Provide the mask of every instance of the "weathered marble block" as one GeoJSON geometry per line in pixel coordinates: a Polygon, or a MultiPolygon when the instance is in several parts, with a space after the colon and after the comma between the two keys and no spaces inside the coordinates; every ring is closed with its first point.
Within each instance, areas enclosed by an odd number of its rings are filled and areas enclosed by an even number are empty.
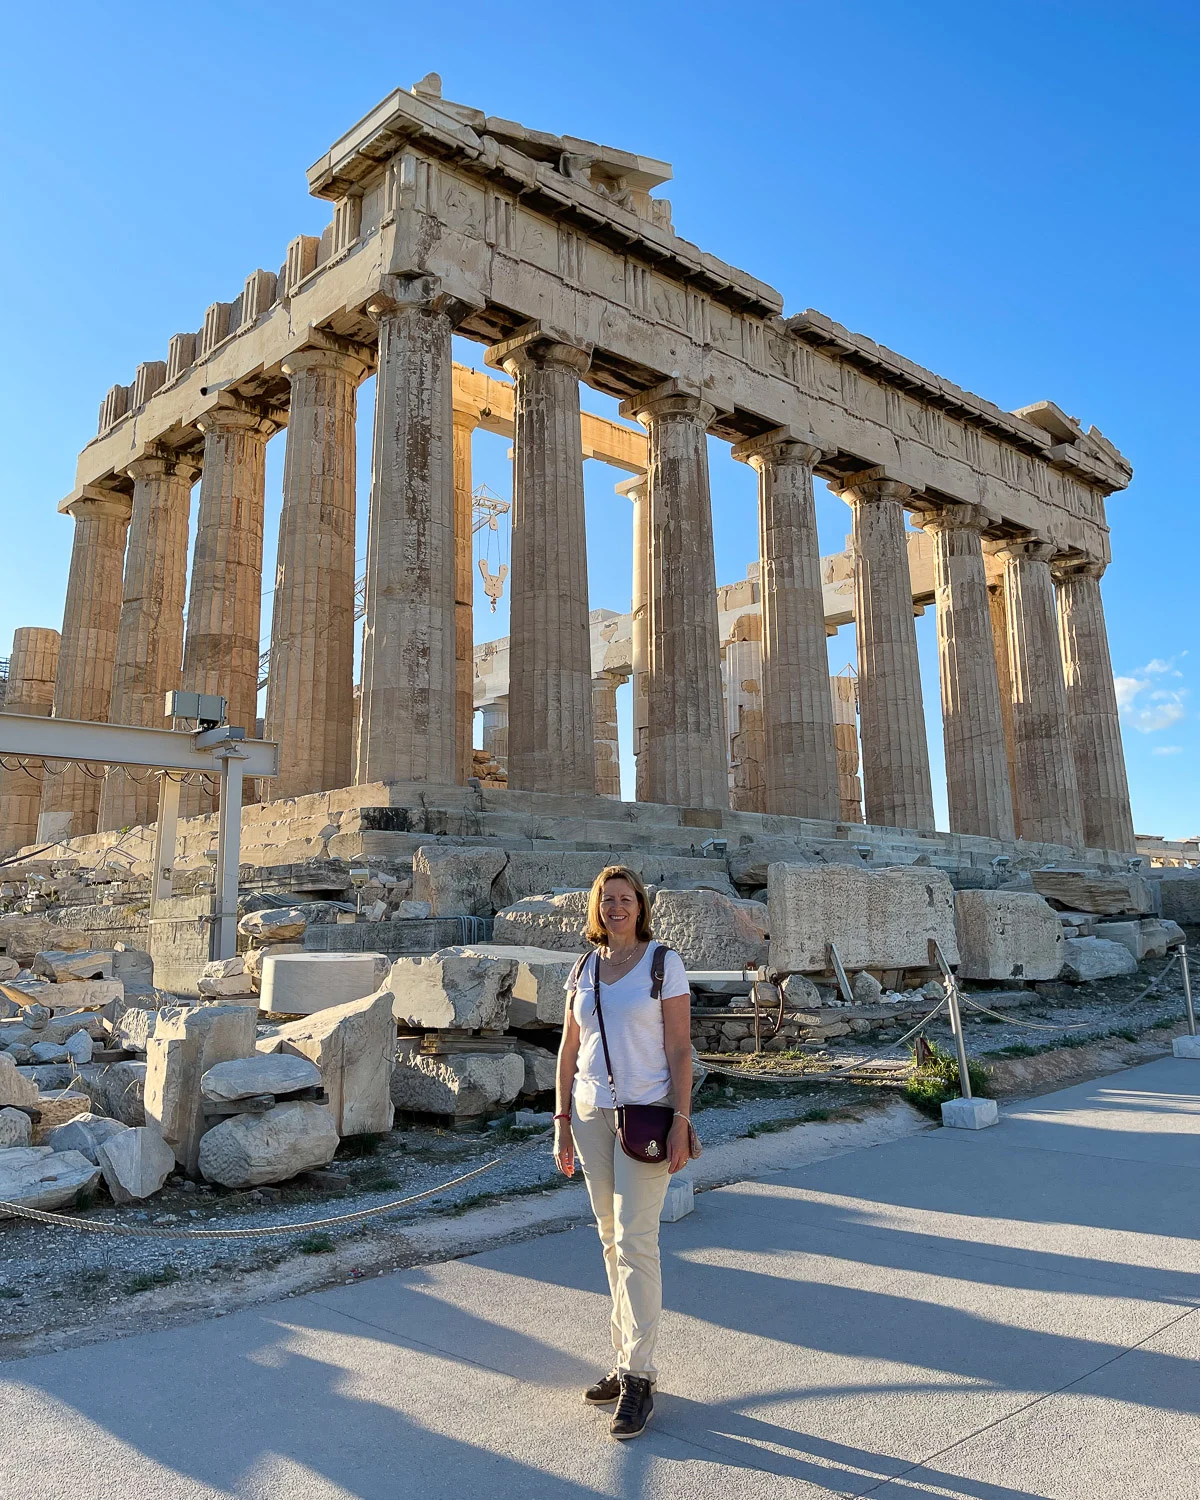
{"type": "Polygon", "coordinates": [[[414,1028],[481,1030],[486,1029],[505,1030],[509,1023],[509,1000],[519,967],[513,960],[468,947],[449,947],[426,957],[400,957],[393,966],[387,984],[395,999],[393,1011],[396,1022],[414,1028]]]}
{"type": "Polygon", "coordinates": [[[578,955],[591,947],[584,936],[588,892],[582,890],[525,898],[497,912],[493,926],[493,942],[500,945],[528,946],[570,953],[578,955]]]}
{"type": "Polygon", "coordinates": [[[575,956],[551,949],[497,944],[477,944],[470,947],[473,953],[516,962],[517,969],[509,1002],[509,1026],[516,1027],[537,1024],[561,1025],[565,1012],[565,985],[576,961],[575,956]]]}
{"type": "Polygon", "coordinates": [[[395,1108],[411,1112],[450,1115],[462,1119],[477,1117],[510,1103],[523,1089],[526,1076],[526,1062],[519,1052],[513,1051],[491,1053],[473,1051],[435,1056],[414,1053],[398,1062],[392,1077],[392,1098],[395,1108]]]}
{"type": "Polygon", "coordinates": [[[931,866],[893,866],[878,870],[841,866],[800,866],[777,864],[769,867],[770,968],[779,973],[823,971],[829,966],[828,944],[835,943],[846,969],[924,967],[929,963],[928,942],[936,938],[948,964],[957,964],[959,955],[954,919],[954,894],[947,875],[931,866]]]}
{"type": "Polygon", "coordinates": [[[174,1153],[155,1129],[148,1127],[126,1129],[107,1140],[97,1149],[97,1160],[114,1202],[123,1203],[145,1199],[161,1189],[176,1166],[174,1153]]]}
{"type": "Polygon", "coordinates": [[[1044,898],[1032,892],[974,889],[959,891],[955,897],[955,918],[960,957],[958,972],[961,978],[980,980],[1021,979],[1027,981],[1056,979],[1061,967],[1064,941],[1059,917],[1044,898]]]}
{"type": "Polygon", "coordinates": [[[462,915],[491,916],[495,910],[492,894],[492,883],[507,862],[508,856],[503,848],[476,847],[464,848],[429,845],[416,849],[413,860],[413,900],[429,901],[431,915],[435,917],[462,915]]]}
{"type": "Polygon", "coordinates": [[[260,1053],[284,1052],[307,1059],[316,1065],[328,1099],[328,1108],[340,1137],[384,1133],[393,1126],[393,1109],[389,1091],[396,1050],[396,1025],[393,1016],[394,995],[386,988],[365,997],[285,1025],[257,1044],[260,1053]]]}
{"type": "Polygon", "coordinates": [[[1127,948],[1120,943],[1096,937],[1064,939],[1063,965],[1060,977],[1071,982],[1090,982],[1135,973],[1137,968],[1137,961],[1127,948]]]}
{"type": "Polygon", "coordinates": [[[200,1143],[206,1129],[200,1079],[215,1064],[254,1053],[257,1015],[251,1007],[215,1006],[168,1008],[159,1012],[155,1033],[148,1041],[144,1108],[146,1123],[155,1126],[173,1151],[180,1166],[193,1177],[198,1169],[200,1143]]]}
{"type": "Polygon", "coordinates": [[[654,898],[651,915],[655,939],[677,950],[687,968],[705,970],[739,970],[749,966],[756,967],[767,962],[768,908],[759,901],[743,901],[709,890],[659,890],[654,898]]]}
{"type": "Polygon", "coordinates": [[[334,1157],[340,1140],[329,1110],[323,1105],[300,1102],[285,1102],[262,1114],[243,1114],[224,1119],[205,1134],[199,1149],[199,1170],[206,1180],[231,1188],[245,1188],[287,1180],[301,1172],[326,1166],[334,1157]]]}
{"type": "Polygon", "coordinates": [[[259,1007],[261,1011],[287,1015],[308,1015],[360,999],[375,992],[388,966],[387,956],[376,953],[274,953],[270,952],[262,959],[259,1007]]]}

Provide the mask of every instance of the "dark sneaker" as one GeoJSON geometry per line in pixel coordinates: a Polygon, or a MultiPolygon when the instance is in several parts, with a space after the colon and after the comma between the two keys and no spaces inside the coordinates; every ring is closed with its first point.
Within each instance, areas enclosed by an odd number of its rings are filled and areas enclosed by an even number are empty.
{"type": "Polygon", "coordinates": [[[653,1412],[653,1396],[650,1378],[623,1371],[620,1377],[620,1394],[617,1409],[610,1424],[610,1433],[614,1438],[622,1440],[633,1438],[642,1433],[653,1412]]]}
{"type": "Polygon", "coordinates": [[[588,1404],[597,1405],[606,1405],[616,1402],[620,1394],[620,1381],[619,1372],[614,1369],[583,1392],[583,1401],[588,1404]]]}

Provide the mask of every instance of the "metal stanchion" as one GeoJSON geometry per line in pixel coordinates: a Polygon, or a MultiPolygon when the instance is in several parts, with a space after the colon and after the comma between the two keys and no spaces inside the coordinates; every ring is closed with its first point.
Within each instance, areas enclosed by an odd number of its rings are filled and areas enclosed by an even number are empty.
{"type": "Polygon", "coordinates": [[[929,939],[929,961],[940,969],[946,990],[950,1023],[955,1042],[960,1082],[961,1098],[948,1101],[941,1105],[943,1126],[976,1130],[998,1124],[998,1109],[995,1101],[988,1098],[976,1099],[972,1093],[962,1022],[959,993],[956,979],[935,939],[929,939]]]}
{"type": "Polygon", "coordinates": [[[953,976],[949,974],[947,982],[948,1011],[953,1036],[955,1041],[960,1081],[960,1090],[963,1098],[969,1100],[973,1097],[964,1040],[957,982],[953,976]]]}
{"type": "Polygon", "coordinates": [[[1197,1029],[1192,996],[1189,965],[1188,949],[1186,943],[1180,946],[1180,956],[1188,1029],[1189,1035],[1193,1037],[1197,1036],[1197,1029]]]}

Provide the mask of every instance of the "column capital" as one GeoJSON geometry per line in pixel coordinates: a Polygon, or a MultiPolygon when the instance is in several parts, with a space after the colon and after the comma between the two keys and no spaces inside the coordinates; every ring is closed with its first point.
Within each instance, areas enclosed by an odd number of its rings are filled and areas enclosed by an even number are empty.
{"type": "Polygon", "coordinates": [[[444,291],[440,277],[430,274],[413,272],[402,274],[388,274],[383,276],[379,287],[365,302],[365,312],[377,321],[407,311],[422,311],[445,315],[454,327],[472,310],[471,304],[444,291]]]}
{"type": "Polygon", "coordinates": [[[202,434],[217,433],[228,434],[240,432],[250,435],[256,434],[268,438],[285,425],[282,414],[276,409],[225,395],[219,404],[195,419],[195,425],[202,434]]]}
{"type": "Polygon", "coordinates": [[[850,504],[886,501],[904,503],[912,496],[911,486],[888,476],[884,466],[875,466],[844,476],[835,483],[840,496],[850,504]]]}
{"type": "Polygon", "coordinates": [[[996,543],[990,548],[991,554],[1005,562],[1028,561],[1049,562],[1057,550],[1056,543],[1031,535],[1023,538],[1005,539],[996,543]]]}
{"type": "Polygon", "coordinates": [[[132,497],[120,491],[89,485],[83,487],[78,495],[73,496],[60,507],[76,521],[104,517],[128,521],[132,511],[132,497]]]}
{"type": "Polygon", "coordinates": [[[640,473],[620,482],[614,486],[614,493],[628,499],[635,504],[642,502],[646,498],[648,487],[648,474],[640,473]]]}
{"type": "Polygon", "coordinates": [[[152,449],[125,467],[124,473],[136,482],[160,479],[177,478],[181,483],[192,484],[201,472],[201,465],[190,457],[167,452],[157,452],[152,449]]]}
{"type": "Polygon", "coordinates": [[[812,443],[810,434],[805,435],[794,432],[790,426],[781,426],[758,436],[735,444],[731,450],[732,457],[759,470],[767,463],[780,464],[799,464],[810,471],[824,458],[824,451],[812,443]]]}
{"type": "Polygon", "coordinates": [[[646,419],[663,420],[678,418],[700,421],[707,428],[717,415],[718,408],[707,400],[698,390],[673,377],[627,398],[619,406],[620,415],[646,424],[646,419]]]}
{"type": "Polygon", "coordinates": [[[562,332],[538,322],[532,322],[525,325],[512,337],[488,348],[484,355],[485,363],[494,368],[500,368],[514,378],[519,370],[531,364],[541,367],[557,365],[582,377],[590,368],[592,353],[591,345],[581,345],[562,332]]]}
{"type": "Polygon", "coordinates": [[[338,340],[313,330],[303,346],[285,356],[281,363],[282,373],[287,376],[315,369],[339,370],[359,384],[371,370],[374,362],[370,351],[342,340],[338,340]]]}
{"type": "Polygon", "coordinates": [[[932,534],[944,531],[960,530],[982,533],[994,520],[982,506],[968,503],[953,503],[918,512],[914,517],[916,524],[922,529],[932,534]]]}
{"type": "Polygon", "coordinates": [[[1070,558],[1064,557],[1053,560],[1051,564],[1051,571],[1054,581],[1060,584],[1080,577],[1100,581],[1107,568],[1107,563],[1087,557],[1070,558]]]}

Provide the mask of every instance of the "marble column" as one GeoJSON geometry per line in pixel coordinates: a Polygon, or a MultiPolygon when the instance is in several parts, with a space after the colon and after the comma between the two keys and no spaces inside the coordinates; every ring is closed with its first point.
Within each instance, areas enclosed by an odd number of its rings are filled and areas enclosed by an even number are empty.
{"type": "Polygon", "coordinates": [[[1016,758],[1012,703],[1012,678],[1008,641],[1008,619],[1003,564],[995,555],[995,544],[989,543],[984,546],[985,563],[988,579],[989,616],[999,692],[1015,834],[1021,836],[1015,772],[1016,758]]]}
{"type": "Polygon", "coordinates": [[[264,736],[279,743],[279,772],[269,788],[273,799],[290,798],[349,785],[353,775],[356,464],[356,391],[368,369],[366,360],[336,348],[307,348],[289,356],[281,366],[291,385],[276,563],[264,736]]]}
{"type": "MultiPolygon", "coordinates": [[[[201,468],[193,460],[165,455],[149,455],[134,462],[126,471],[134,483],[109,715],[110,722],[141,727],[168,727],[164,707],[166,692],[179,687],[183,650],[188,537],[191,488],[201,468]]],[[[159,781],[152,773],[112,767],[107,774],[100,799],[98,829],[113,830],[152,823],[157,818],[159,781]]]]}
{"type": "Polygon", "coordinates": [[[812,469],[821,457],[819,448],[769,435],[735,447],[734,456],[750,462],[759,475],[760,590],[762,605],[762,702],[764,749],[765,812],[836,821],[839,815],[839,797],[812,469]]]}
{"type": "Polygon", "coordinates": [[[871,469],[843,480],[843,497],[851,504],[862,761],[866,823],[934,832],[933,803],[906,538],[904,503],[911,493],[907,485],[888,479],[880,469],[871,469]]]}
{"type": "Polygon", "coordinates": [[[648,741],[649,627],[648,584],[650,566],[648,482],[644,473],[616,486],[617,493],[628,496],[633,506],[633,544],[631,612],[632,718],[632,734],[635,763],[635,801],[647,801],[647,780],[649,768],[648,741]]]}
{"type": "Polygon", "coordinates": [[[1051,566],[1056,585],[1061,650],[1084,835],[1086,846],[1131,855],[1137,851],[1100,582],[1106,565],[1086,560],[1051,566]]]}
{"type": "Polygon", "coordinates": [[[474,515],[472,469],[472,435],[477,423],[477,413],[455,407],[453,411],[453,457],[454,481],[456,721],[457,783],[464,785],[472,774],[474,694],[473,624],[474,569],[473,564],[473,537],[474,515]]]}
{"type": "MultiPolygon", "coordinates": [[[[3,707],[4,712],[30,716],[47,717],[52,713],[60,639],[59,631],[47,628],[20,627],[14,633],[3,707]]],[[[43,782],[42,760],[30,757],[20,764],[14,760],[9,769],[0,768],[0,854],[10,854],[35,842],[43,782]]]]}
{"type": "Polygon", "coordinates": [[[1011,665],[1017,822],[1023,839],[1080,848],[1083,844],[1083,828],[1068,715],[1068,703],[1060,649],[1056,603],[1049,562],[1055,550],[1052,543],[1032,539],[1004,544],[995,554],[1004,562],[1009,651],[1011,665]]]}
{"type": "Polygon", "coordinates": [[[760,612],[740,615],[734,622],[730,638],[724,645],[726,719],[729,744],[730,804],[734,811],[767,812],[765,770],[768,751],[764,723],[763,677],[763,620],[760,612]]]}
{"type": "Polygon", "coordinates": [[[707,430],[716,409],[672,380],[623,402],[621,412],[647,426],[650,557],[648,587],[649,657],[646,796],[649,801],[685,807],[719,809],[730,806],[707,450],[707,430]]]}
{"type": "Polygon", "coordinates": [[[623,677],[617,673],[604,671],[592,679],[592,703],[594,730],[595,794],[599,796],[620,800],[621,787],[617,705],[616,694],[623,677]]]}
{"type": "MultiPolygon", "coordinates": [[[[186,691],[222,695],[227,701],[227,723],[244,728],[248,737],[255,735],[257,716],[266,443],[279,424],[258,406],[243,402],[217,407],[196,420],[205,440],[189,591],[181,687],[186,691]]],[[[218,797],[208,782],[186,784],[181,791],[180,815],[186,817],[213,811],[218,797]]]]}
{"type": "Polygon", "coordinates": [[[378,323],[379,343],[372,482],[368,534],[360,725],[356,782],[425,782],[453,786],[458,776],[456,577],[451,348],[453,310],[431,276],[389,277],[368,308],[378,323]]]}
{"type": "Polygon", "coordinates": [[[863,824],[857,708],[857,678],[852,676],[837,674],[830,677],[829,683],[834,722],[834,738],[838,770],[839,822],[863,824]]]}
{"type": "Polygon", "coordinates": [[[919,524],[933,536],[936,614],[944,744],[950,830],[955,833],[977,835],[1008,841],[1015,837],[1006,745],[981,536],[990,519],[979,506],[955,504],[924,515],[919,524]]]}
{"type": "MultiPolygon", "coordinates": [[[[54,717],[62,719],[108,721],[121,606],[125,544],[131,511],[131,498],[117,492],[88,487],[68,508],[76,525],[67,585],[54,699],[54,717]]],[[[40,843],[96,832],[101,787],[98,769],[72,766],[59,770],[46,766],[37,834],[40,843]]]]}
{"type": "Polygon", "coordinates": [[[507,696],[503,696],[481,708],[482,749],[499,762],[507,775],[509,721],[508,709],[509,701],[507,696]]]}
{"type": "Polygon", "coordinates": [[[590,354],[531,332],[490,349],[487,363],[502,367],[515,381],[515,461],[511,543],[509,785],[514,790],[594,795],[595,759],[583,469],[578,381],[590,364],[590,354]]]}

